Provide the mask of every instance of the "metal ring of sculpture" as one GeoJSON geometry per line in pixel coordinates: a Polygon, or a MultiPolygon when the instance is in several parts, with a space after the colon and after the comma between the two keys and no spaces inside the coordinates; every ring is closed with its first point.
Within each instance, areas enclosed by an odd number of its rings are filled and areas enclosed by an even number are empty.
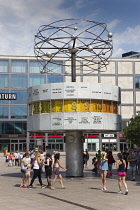
{"type": "Polygon", "coordinates": [[[87,74],[91,73],[95,71],[106,71],[109,60],[112,54],[113,49],[112,40],[112,33],[107,30],[107,26],[105,23],[101,23],[93,21],[78,19],[65,19],[63,20],[56,21],[47,25],[43,25],[39,27],[38,32],[35,36],[34,52],[37,59],[41,68],[41,73],[55,73],[55,68],[61,65],[70,67],[71,66],[70,62],[71,58],[72,53],[75,53],[76,59],[76,70],[83,68],[83,74],[87,74]],[[48,63],[53,63],[55,67],[50,69],[48,67],[48,63]],[[60,58],[64,62],[59,62],[60,58]]]}

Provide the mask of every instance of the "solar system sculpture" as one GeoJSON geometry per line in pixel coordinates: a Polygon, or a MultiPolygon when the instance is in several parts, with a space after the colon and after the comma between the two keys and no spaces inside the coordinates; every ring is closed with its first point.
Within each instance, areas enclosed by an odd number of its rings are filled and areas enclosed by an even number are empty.
{"type": "MultiPolygon", "coordinates": [[[[114,131],[119,131],[121,128],[121,117],[118,113],[118,106],[120,102],[120,88],[109,84],[94,83],[76,82],[77,73],[82,65],[82,71],[83,75],[91,74],[95,71],[106,71],[113,50],[112,41],[112,33],[108,31],[105,23],[100,23],[93,21],[77,19],[67,19],[63,20],[59,20],[47,25],[40,26],[35,37],[34,51],[40,67],[40,73],[50,75],[56,73],[55,68],[61,65],[66,69],[71,69],[71,82],[44,84],[28,88],[28,105],[29,109],[28,118],[28,132],[52,132],[56,133],[61,132],[65,133],[66,153],[66,160],[67,176],[74,177],[83,176],[83,141],[84,143],[83,133],[114,131]],[[48,68],[50,63],[53,64],[54,68],[48,68]],[[59,60],[63,60],[63,62],[58,62],[59,60]]],[[[65,76],[67,73],[64,69],[63,75],[65,76]]],[[[99,147],[101,147],[101,142],[99,142],[99,147]]]]}

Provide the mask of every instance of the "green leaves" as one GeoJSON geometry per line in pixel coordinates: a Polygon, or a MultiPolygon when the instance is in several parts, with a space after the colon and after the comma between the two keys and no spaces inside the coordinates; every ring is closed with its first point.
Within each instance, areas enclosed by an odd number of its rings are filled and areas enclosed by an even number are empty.
{"type": "Polygon", "coordinates": [[[135,145],[140,146],[140,111],[137,111],[137,115],[133,118],[130,119],[130,122],[128,126],[124,127],[123,132],[125,133],[123,134],[127,141],[130,142],[132,143],[130,144],[137,144],[135,145]]]}

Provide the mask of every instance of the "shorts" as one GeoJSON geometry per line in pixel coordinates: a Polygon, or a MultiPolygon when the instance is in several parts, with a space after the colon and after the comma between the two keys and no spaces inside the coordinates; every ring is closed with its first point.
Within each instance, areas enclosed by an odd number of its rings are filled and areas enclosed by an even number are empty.
{"type": "Polygon", "coordinates": [[[107,173],[107,170],[102,170],[101,168],[100,173],[107,173]]]}
{"type": "Polygon", "coordinates": [[[59,167],[55,168],[54,169],[54,175],[59,175],[60,173],[59,171],[59,167]]]}
{"type": "Polygon", "coordinates": [[[27,169],[21,169],[21,171],[24,175],[25,174],[27,173],[27,169]]]}
{"type": "Polygon", "coordinates": [[[136,170],[136,165],[132,166],[130,166],[130,172],[135,172],[136,170]]]}
{"type": "Polygon", "coordinates": [[[126,176],[126,172],[117,172],[117,175],[121,177],[122,177],[126,176]]]}

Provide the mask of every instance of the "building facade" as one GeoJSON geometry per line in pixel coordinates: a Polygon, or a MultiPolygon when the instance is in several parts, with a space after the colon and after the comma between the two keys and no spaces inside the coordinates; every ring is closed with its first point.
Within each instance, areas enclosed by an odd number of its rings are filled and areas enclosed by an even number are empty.
{"type": "MultiPolygon", "coordinates": [[[[0,151],[7,148],[9,151],[13,152],[17,150],[22,151],[26,151],[26,149],[32,150],[36,145],[41,150],[45,150],[45,145],[49,145],[52,150],[65,151],[64,133],[54,133],[50,134],[42,133],[27,133],[27,88],[31,86],[49,83],[67,82],[71,82],[71,70],[68,66],[64,68],[61,64],[57,66],[52,63],[49,64],[48,69],[53,70],[53,74],[40,74],[40,70],[35,57],[15,56],[0,56],[0,151]]],[[[121,88],[121,104],[119,108],[119,112],[122,116],[122,122],[123,126],[127,125],[131,117],[135,116],[137,111],[140,110],[140,58],[122,57],[124,58],[112,58],[107,68],[107,71],[99,72],[94,72],[89,75],[84,75],[82,65],[77,73],[76,80],[78,82],[103,83],[116,85],[121,88]]],[[[100,148],[103,150],[108,149],[117,150],[115,151],[124,150],[128,145],[122,135],[122,132],[117,132],[115,133],[84,133],[83,135],[85,138],[84,149],[88,149],[90,151],[96,151],[100,148]],[[101,139],[102,145],[98,144],[101,139]]],[[[58,60],[59,64],[67,61],[64,60],[58,60]]]]}

